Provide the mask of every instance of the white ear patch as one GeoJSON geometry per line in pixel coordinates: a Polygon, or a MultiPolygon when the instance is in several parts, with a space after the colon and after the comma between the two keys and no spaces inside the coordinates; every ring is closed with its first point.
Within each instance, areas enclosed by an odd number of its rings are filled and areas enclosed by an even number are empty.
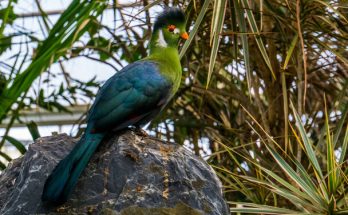
{"type": "Polygon", "coordinates": [[[180,29],[176,28],[175,28],[173,32],[176,34],[179,34],[180,33],[180,29]]]}
{"type": "Polygon", "coordinates": [[[164,38],[163,31],[161,30],[160,29],[159,34],[157,42],[157,45],[161,47],[165,47],[163,48],[167,47],[167,44],[164,38]]]}

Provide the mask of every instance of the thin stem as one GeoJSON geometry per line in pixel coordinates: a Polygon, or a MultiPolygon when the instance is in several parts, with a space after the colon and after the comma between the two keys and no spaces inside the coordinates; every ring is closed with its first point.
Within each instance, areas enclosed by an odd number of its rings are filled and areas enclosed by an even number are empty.
{"type": "Polygon", "coordinates": [[[0,40],[3,36],[3,32],[7,23],[7,21],[9,14],[10,9],[12,1],[13,0],[9,0],[7,7],[5,11],[1,26],[0,27],[0,40]]]}
{"type": "Polygon", "coordinates": [[[304,45],[304,41],[301,28],[301,21],[300,14],[301,16],[300,5],[300,0],[297,0],[296,3],[296,10],[297,28],[299,37],[301,45],[302,55],[303,61],[304,81],[303,98],[303,108],[305,108],[305,104],[307,87],[307,57],[304,45]]]}

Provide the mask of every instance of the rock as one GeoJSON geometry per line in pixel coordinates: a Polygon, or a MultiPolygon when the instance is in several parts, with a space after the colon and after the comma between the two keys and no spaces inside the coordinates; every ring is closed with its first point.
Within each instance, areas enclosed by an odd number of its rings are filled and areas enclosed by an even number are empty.
{"type": "Polygon", "coordinates": [[[82,213],[97,214],[117,214],[124,215],[161,214],[194,215],[203,214],[220,215],[229,214],[227,206],[222,196],[221,184],[211,167],[203,160],[179,145],[163,142],[151,137],[144,137],[138,136],[131,131],[126,131],[116,136],[105,138],[80,178],[69,200],[64,204],[57,206],[44,205],[41,201],[41,194],[45,180],[59,161],[69,153],[77,141],[65,134],[39,138],[35,143],[30,145],[27,153],[22,157],[14,161],[2,174],[0,178],[0,214],[53,214],[57,213],[72,214],[82,213]]]}

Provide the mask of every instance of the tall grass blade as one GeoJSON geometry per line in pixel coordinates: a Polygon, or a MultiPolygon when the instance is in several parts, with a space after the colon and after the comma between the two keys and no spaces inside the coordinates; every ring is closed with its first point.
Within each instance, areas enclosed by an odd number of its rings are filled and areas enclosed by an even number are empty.
{"type": "Polygon", "coordinates": [[[190,35],[189,38],[184,44],[181,50],[179,56],[181,60],[184,55],[185,55],[187,50],[194,38],[197,32],[204,17],[210,4],[212,0],[205,0],[203,5],[198,16],[193,28],[192,31],[189,32],[190,35]]]}
{"type": "Polygon", "coordinates": [[[341,152],[340,156],[339,161],[340,164],[344,162],[345,160],[346,155],[348,147],[348,125],[347,125],[343,141],[342,145],[341,152]]]}
{"type": "Polygon", "coordinates": [[[13,161],[12,160],[12,158],[10,156],[5,153],[0,151],[0,156],[7,160],[9,162],[13,161]]]}
{"type": "Polygon", "coordinates": [[[242,208],[231,208],[230,211],[232,212],[251,213],[257,213],[258,210],[260,212],[258,213],[275,214],[308,214],[306,213],[302,213],[298,211],[288,209],[284,208],[270,206],[266,205],[258,204],[243,202],[234,202],[228,201],[227,204],[237,205],[242,208]]]}
{"type": "MultiPolygon", "coordinates": [[[[308,194],[317,204],[322,205],[325,203],[319,196],[320,196],[317,190],[312,188],[314,188],[313,184],[312,186],[307,184],[308,180],[306,181],[299,177],[296,171],[292,169],[290,165],[274,150],[266,145],[266,146],[268,150],[271,154],[274,159],[285,173],[300,187],[301,187],[304,192],[308,194]]],[[[268,172],[268,174],[273,174],[270,172],[268,172]]]]}
{"type": "Polygon", "coordinates": [[[335,136],[334,134],[333,142],[333,146],[335,147],[337,146],[337,142],[339,138],[343,127],[346,121],[346,120],[348,113],[348,101],[344,106],[344,108],[341,114],[341,117],[336,127],[335,136]]]}
{"type": "Polygon", "coordinates": [[[20,153],[23,154],[27,151],[23,144],[24,143],[22,143],[18,140],[12,137],[7,135],[7,136],[2,137],[8,141],[8,142],[17,148],[20,153]]]}
{"type": "Polygon", "coordinates": [[[48,36],[38,48],[33,60],[26,70],[16,76],[12,84],[3,91],[0,96],[0,120],[2,120],[7,112],[20,95],[28,90],[36,78],[49,67],[52,63],[56,61],[67,52],[74,42],[88,29],[88,25],[85,24],[87,20],[92,20],[92,17],[97,17],[106,7],[107,1],[103,0],[97,1],[92,1],[82,0],[84,1],[74,0],[63,13],[51,30],[48,36]]]}
{"type": "Polygon", "coordinates": [[[34,121],[30,121],[27,125],[27,127],[34,141],[38,138],[40,137],[40,135],[39,130],[37,125],[34,121]]]}
{"type": "Polygon", "coordinates": [[[283,66],[283,70],[286,70],[288,66],[288,64],[295,48],[298,41],[298,35],[297,33],[295,37],[294,37],[288,50],[286,56],[283,66]]]}
{"type": "Polygon", "coordinates": [[[336,182],[336,172],[335,159],[334,148],[332,140],[331,135],[329,124],[329,120],[326,102],[326,97],[324,96],[325,116],[326,139],[327,157],[327,162],[328,182],[328,186],[329,196],[330,196],[335,192],[336,182]]]}
{"type": "MultiPolygon", "coordinates": [[[[243,56],[245,65],[247,81],[248,89],[250,93],[251,90],[251,73],[249,49],[248,38],[246,34],[241,34],[240,36],[241,38],[243,50],[243,56]]],[[[244,15],[244,11],[245,10],[241,9],[240,4],[238,0],[234,0],[233,3],[236,16],[238,24],[239,27],[242,32],[247,32],[246,22],[245,21],[244,15]]],[[[237,46],[237,44],[233,44],[236,46],[237,46]]]]}
{"type": "Polygon", "coordinates": [[[323,196],[327,202],[329,201],[329,197],[327,194],[327,189],[326,185],[322,182],[324,181],[324,177],[322,171],[315,153],[313,149],[312,144],[309,139],[302,123],[300,117],[296,111],[292,102],[290,102],[291,107],[295,118],[297,127],[299,130],[300,134],[305,150],[304,150],[307,155],[308,158],[313,167],[315,174],[316,177],[319,183],[320,189],[321,187],[321,192],[323,196]]]}
{"type": "Polygon", "coordinates": [[[2,170],[6,169],[6,165],[2,162],[0,160],[0,169],[2,170]]]}
{"type": "Polygon", "coordinates": [[[270,60],[263,42],[260,36],[260,32],[258,29],[258,27],[255,19],[251,9],[250,9],[248,0],[241,0],[243,7],[245,8],[247,20],[248,20],[250,27],[255,36],[254,36],[259,49],[266,64],[269,69],[270,70],[273,77],[276,81],[276,76],[273,70],[270,60]]]}
{"type": "Polygon", "coordinates": [[[321,170],[321,168],[317,159],[316,156],[306,132],[302,123],[301,120],[300,116],[299,116],[294,107],[292,101],[290,104],[293,111],[294,116],[296,121],[297,128],[299,129],[301,137],[302,140],[305,148],[305,150],[311,163],[313,166],[313,167],[319,175],[321,179],[323,178],[323,174],[321,170]]]}
{"type": "Polygon", "coordinates": [[[209,86],[210,81],[215,65],[217,55],[219,47],[220,41],[220,37],[223,27],[224,19],[225,17],[227,0],[218,0],[220,1],[215,1],[212,24],[212,26],[211,33],[212,31],[211,37],[212,47],[209,64],[208,75],[207,79],[206,88],[209,86]]]}
{"type": "Polygon", "coordinates": [[[320,45],[324,48],[328,50],[333,53],[336,57],[346,64],[348,64],[348,60],[346,56],[338,51],[337,51],[329,46],[328,44],[321,41],[317,38],[316,37],[312,37],[313,41],[314,39],[316,43],[320,45]]]}
{"type": "Polygon", "coordinates": [[[327,8],[329,8],[333,13],[333,14],[337,15],[344,21],[347,26],[348,23],[348,19],[347,21],[346,15],[343,14],[334,6],[333,5],[330,1],[316,0],[312,0],[314,1],[320,4],[321,4],[327,8]]]}
{"type": "Polygon", "coordinates": [[[258,185],[268,187],[271,192],[276,193],[276,194],[285,198],[288,200],[298,208],[302,210],[302,209],[306,208],[313,209],[318,209],[318,207],[312,202],[307,201],[307,199],[300,197],[302,196],[297,196],[296,193],[291,192],[287,189],[282,188],[279,186],[271,182],[269,182],[252,177],[244,176],[240,176],[243,178],[244,178],[249,181],[257,184],[258,185]]]}

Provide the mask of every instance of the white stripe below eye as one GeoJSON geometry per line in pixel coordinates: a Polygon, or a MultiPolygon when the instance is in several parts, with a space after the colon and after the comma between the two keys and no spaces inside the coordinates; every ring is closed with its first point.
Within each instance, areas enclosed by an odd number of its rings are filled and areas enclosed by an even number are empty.
{"type": "Polygon", "coordinates": [[[175,28],[173,32],[176,34],[179,34],[180,33],[180,29],[176,28],[175,28]]]}
{"type": "Polygon", "coordinates": [[[163,35],[163,31],[161,29],[159,32],[159,36],[157,42],[158,46],[163,47],[167,47],[167,44],[165,40],[163,35]]]}

